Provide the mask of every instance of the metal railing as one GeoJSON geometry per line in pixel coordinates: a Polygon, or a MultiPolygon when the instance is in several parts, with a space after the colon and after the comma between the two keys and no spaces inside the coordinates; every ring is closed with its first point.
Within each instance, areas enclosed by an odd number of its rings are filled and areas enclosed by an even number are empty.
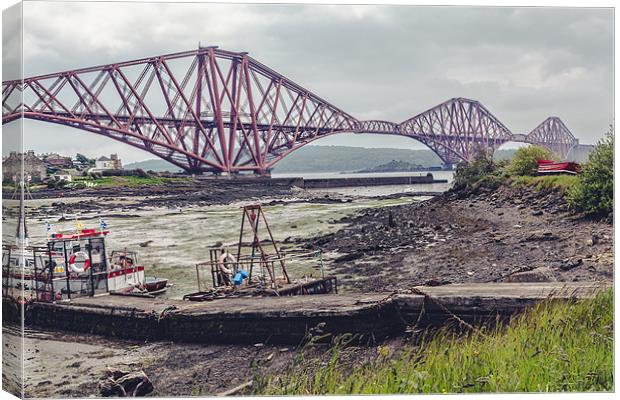
{"type": "Polygon", "coordinates": [[[247,281],[259,288],[268,288],[277,291],[279,284],[285,278],[276,276],[276,270],[278,266],[288,263],[294,260],[310,260],[315,259],[317,266],[320,270],[322,278],[325,278],[324,265],[321,250],[308,252],[309,251],[289,250],[280,252],[280,257],[275,256],[263,256],[258,254],[250,255],[244,255],[233,261],[219,261],[219,257],[228,251],[222,248],[210,249],[210,261],[208,261],[196,264],[196,275],[199,293],[210,288],[231,285],[230,277],[241,271],[247,271],[247,281]],[[221,267],[231,270],[231,274],[224,274],[221,267]],[[209,287],[207,276],[211,277],[211,286],[209,287]]]}
{"type": "Polygon", "coordinates": [[[62,300],[69,300],[74,297],[87,296],[94,296],[108,291],[108,272],[104,241],[100,238],[86,238],[78,241],[64,240],[51,241],[45,246],[35,246],[19,247],[12,245],[3,245],[2,268],[3,277],[2,282],[2,293],[3,297],[26,301],[52,302],[62,300]],[[85,252],[88,265],[83,272],[72,270],[70,261],[76,252],[85,252]]]}

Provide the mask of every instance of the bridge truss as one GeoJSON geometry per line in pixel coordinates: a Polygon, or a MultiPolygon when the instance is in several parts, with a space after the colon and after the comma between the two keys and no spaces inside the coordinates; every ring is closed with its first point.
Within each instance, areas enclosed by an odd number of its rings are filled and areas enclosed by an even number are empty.
{"type": "Polygon", "coordinates": [[[69,126],[109,137],[149,152],[189,172],[237,173],[247,171],[264,174],[277,162],[294,150],[316,139],[343,132],[389,134],[410,137],[424,143],[446,163],[468,161],[480,150],[493,150],[508,141],[516,140],[543,145],[564,157],[577,141],[559,118],[548,118],[528,135],[515,135],[483,106],[479,102],[461,98],[452,99],[401,123],[377,120],[361,121],[243,53],[229,52],[212,46],[195,50],[3,82],[3,124],[22,118],[26,118],[69,126]]]}

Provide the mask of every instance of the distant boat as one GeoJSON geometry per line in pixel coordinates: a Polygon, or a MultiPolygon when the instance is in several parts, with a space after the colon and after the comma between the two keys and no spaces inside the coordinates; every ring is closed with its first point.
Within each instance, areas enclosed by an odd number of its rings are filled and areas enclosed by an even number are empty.
{"type": "Polygon", "coordinates": [[[537,171],[539,175],[567,174],[578,174],[580,171],[580,164],[573,162],[558,162],[551,160],[538,160],[537,163],[538,167],[537,171]]]}

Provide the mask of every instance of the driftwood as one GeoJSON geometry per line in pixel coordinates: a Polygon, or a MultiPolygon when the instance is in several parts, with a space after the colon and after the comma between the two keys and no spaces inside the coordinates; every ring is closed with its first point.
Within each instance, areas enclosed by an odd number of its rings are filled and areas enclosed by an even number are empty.
{"type": "Polygon", "coordinates": [[[153,391],[153,385],[149,379],[143,371],[131,372],[108,368],[107,372],[107,378],[104,382],[100,384],[100,392],[103,397],[129,397],[144,396],[153,391]]]}
{"type": "Polygon", "coordinates": [[[239,394],[245,390],[253,385],[253,381],[251,380],[249,381],[244,383],[226,391],[218,393],[217,396],[220,397],[233,396],[239,394]]]}

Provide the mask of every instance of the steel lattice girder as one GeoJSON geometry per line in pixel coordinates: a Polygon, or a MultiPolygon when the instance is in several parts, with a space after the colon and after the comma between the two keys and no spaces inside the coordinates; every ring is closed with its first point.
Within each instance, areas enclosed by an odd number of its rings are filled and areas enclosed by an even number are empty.
{"type": "Polygon", "coordinates": [[[47,75],[3,83],[3,111],[4,123],[22,117],[62,124],[105,135],[148,151],[188,171],[210,170],[228,172],[247,170],[265,171],[283,154],[307,142],[334,132],[354,131],[358,120],[242,53],[233,53],[210,47],[182,53],[47,75]],[[16,88],[23,93],[24,102],[9,106],[9,101],[16,88]]]}
{"type": "Polygon", "coordinates": [[[562,158],[565,158],[568,154],[572,147],[578,144],[578,140],[574,137],[570,131],[558,117],[549,117],[540,124],[527,135],[526,140],[531,143],[543,146],[551,150],[562,158]]]}
{"type": "MultiPolygon", "coordinates": [[[[3,82],[3,124],[21,117],[65,125],[110,137],[152,153],[189,172],[229,172],[251,171],[263,174],[287,154],[312,141],[329,135],[346,132],[387,134],[407,136],[426,144],[446,163],[470,160],[478,150],[493,150],[513,137],[511,132],[477,101],[460,98],[451,99],[399,124],[382,120],[361,121],[293,82],[243,53],[236,53],[208,47],[184,52],[3,82]]],[[[527,141],[563,151],[575,139],[559,119],[549,119],[527,136],[527,141]]]]}
{"type": "Polygon", "coordinates": [[[423,142],[437,153],[442,160],[447,163],[453,163],[460,160],[470,161],[478,151],[482,150],[486,151],[495,149],[505,142],[509,141],[512,136],[510,130],[477,101],[461,98],[453,98],[405,121],[399,125],[401,135],[411,136],[423,142]]]}

